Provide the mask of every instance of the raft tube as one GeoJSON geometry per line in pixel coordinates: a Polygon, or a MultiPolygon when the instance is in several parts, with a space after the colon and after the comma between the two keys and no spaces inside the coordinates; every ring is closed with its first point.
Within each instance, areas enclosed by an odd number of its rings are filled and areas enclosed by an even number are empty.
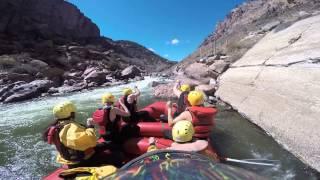
{"type": "MultiPolygon", "coordinates": [[[[140,137],[142,138],[132,138],[126,141],[123,146],[125,153],[130,154],[135,156],[139,156],[145,153],[147,153],[149,145],[149,138],[145,137],[140,137]]],[[[213,160],[217,162],[221,161],[220,160],[218,155],[216,151],[212,146],[210,140],[208,140],[209,145],[208,146],[206,149],[199,153],[207,156],[213,160]]],[[[172,140],[161,138],[155,138],[156,144],[155,142],[155,146],[159,149],[165,149],[169,147],[170,147],[173,142],[172,140]]]]}

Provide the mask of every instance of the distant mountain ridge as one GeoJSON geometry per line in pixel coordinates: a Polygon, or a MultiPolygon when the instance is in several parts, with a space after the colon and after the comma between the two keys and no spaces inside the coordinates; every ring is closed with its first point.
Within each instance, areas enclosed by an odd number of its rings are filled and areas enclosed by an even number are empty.
{"type": "Polygon", "coordinates": [[[103,86],[113,85],[127,82],[128,79],[152,73],[157,73],[174,65],[176,63],[163,58],[139,44],[128,41],[113,41],[112,39],[100,36],[100,29],[75,6],[68,2],[63,0],[0,0],[0,7],[0,101],[9,102],[36,97],[44,93],[60,93],[78,91],[82,89],[103,86]],[[11,92],[12,89],[18,92],[11,92]]]}

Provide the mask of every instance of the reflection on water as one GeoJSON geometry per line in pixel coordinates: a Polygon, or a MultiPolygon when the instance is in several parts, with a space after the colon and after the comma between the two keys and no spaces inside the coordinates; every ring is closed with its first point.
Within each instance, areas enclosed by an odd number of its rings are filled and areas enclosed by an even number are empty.
{"type": "MultiPolygon", "coordinates": [[[[118,87],[104,88],[58,97],[50,97],[28,102],[19,103],[7,105],[0,105],[0,179],[38,179],[52,171],[59,166],[55,161],[55,153],[54,148],[41,141],[41,133],[45,127],[49,124],[52,119],[51,110],[53,105],[63,100],[67,99],[73,101],[77,105],[78,109],[77,119],[84,122],[85,119],[90,116],[95,109],[100,106],[100,98],[102,94],[108,91],[113,93],[119,97],[123,87],[137,85],[143,91],[139,103],[141,107],[155,101],[151,94],[151,90],[147,85],[154,79],[146,78],[146,80],[118,87]]],[[[212,136],[215,146],[220,153],[225,156],[239,159],[244,158],[262,158],[277,159],[281,161],[280,166],[275,168],[257,168],[250,166],[240,166],[248,169],[253,170],[259,174],[276,179],[315,179],[319,178],[319,174],[313,172],[289,153],[283,149],[261,130],[244,119],[237,112],[220,111],[217,118],[217,127],[212,136]]]]}

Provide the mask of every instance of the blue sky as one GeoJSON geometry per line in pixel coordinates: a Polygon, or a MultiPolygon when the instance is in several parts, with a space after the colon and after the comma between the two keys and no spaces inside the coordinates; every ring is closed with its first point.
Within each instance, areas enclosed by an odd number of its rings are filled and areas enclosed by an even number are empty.
{"type": "Polygon", "coordinates": [[[101,35],[117,40],[127,40],[134,41],[154,51],[158,54],[168,59],[177,61],[181,60],[194,51],[200,44],[215,28],[216,24],[219,20],[223,20],[228,12],[237,5],[245,1],[243,0],[68,0],[74,4],[87,16],[100,27],[101,35]]]}

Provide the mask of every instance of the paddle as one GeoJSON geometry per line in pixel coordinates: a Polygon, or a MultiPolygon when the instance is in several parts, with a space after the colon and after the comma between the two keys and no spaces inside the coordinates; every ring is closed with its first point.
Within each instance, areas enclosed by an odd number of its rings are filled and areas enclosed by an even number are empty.
{"type": "Polygon", "coordinates": [[[230,158],[221,158],[219,159],[223,162],[232,162],[246,164],[256,165],[267,166],[273,167],[278,165],[279,163],[279,161],[277,160],[258,159],[242,159],[242,160],[230,158]]]}

